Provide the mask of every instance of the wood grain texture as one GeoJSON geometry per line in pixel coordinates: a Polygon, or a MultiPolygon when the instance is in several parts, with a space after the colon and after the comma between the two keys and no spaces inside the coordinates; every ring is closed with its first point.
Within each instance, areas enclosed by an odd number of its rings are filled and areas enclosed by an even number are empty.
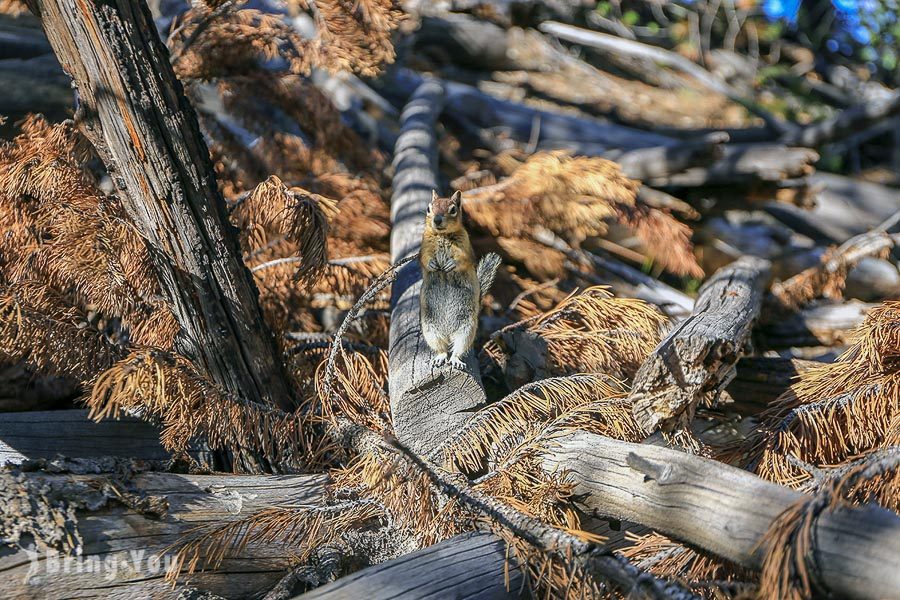
{"type": "Polygon", "coordinates": [[[448,598],[463,600],[510,600],[521,597],[522,581],[521,573],[511,560],[507,567],[505,543],[496,536],[486,533],[472,533],[460,535],[435,545],[360,571],[298,597],[304,600],[332,600],[358,598],[373,600],[442,600],[448,598]],[[509,588],[505,583],[504,571],[509,568],[509,588]]]}
{"type": "Polygon", "coordinates": [[[108,456],[146,460],[167,460],[170,456],[159,443],[159,428],[134,418],[124,417],[118,420],[105,420],[97,423],[87,418],[88,410],[59,410],[0,414],[0,465],[10,462],[17,464],[25,459],[50,458],[59,455],[75,458],[108,456]]]}
{"type": "MultiPolygon", "coordinates": [[[[422,335],[419,320],[419,296],[421,285],[421,271],[417,261],[412,261],[401,269],[392,289],[389,359],[389,387],[394,430],[399,439],[418,454],[428,455],[456,429],[466,421],[469,412],[484,403],[485,396],[476,359],[473,352],[467,353],[465,372],[446,366],[435,369],[431,363],[433,356],[422,335]]],[[[426,80],[414,93],[401,115],[401,133],[396,144],[393,163],[395,170],[391,207],[392,221],[391,245],[392,263],[419,252],[424,226],[425,214],[434,190],[438,190],[437,171],[437,143],[434,128],[444,102],[444,89],[438,82],[426,80]]]]}
{"type": "Polygon", "coordinates": [[[631,394],[635,418],[648,433],[660,428],[669,430],[689,426],[699,402],[713,400],[734,375],[734,367],[744,350],[753,322],[761,307],[764,289],[768,281],[770,266],[769,261],[747,256],[717,271],[701,288],[690,316],[674,328],[645,361],[637,372],[631,394]]]}
{"type": "MultiPolygon", "coordinates": [[[[576,483],[574,497],[583,496],[583,509],[597,516],[611,517],[644,525],[752,569],[760,569],[763,553],[758,544],[770,525],[784,510],[804,497],[798,492],[763,480],[745,471],[714,461],[663,447],[628,443],[588,433],[578,433],[560,439],[553,453],[545,456],[544,467],[548,470],[568,470],[576,483]]],[[[838,597],[879,599],[900,598],[900,515],[870,504],[865,507],[824,512],[815,523],[811,552],[823,584],[838,597]]]]}
{"type": "Polygon", "coordinates": [[[176,341],[177,350],[203,366],[212,378],[228,392],[252,401],[274,403],[290,409],[290,395],[276,348],[257,304],[257,294],[249,272],[242,263],[236,235],[227,218],[224,202],[217,188],[214,171],[194,113],[170,65],[168,51],[161,42],[146,3],[141,0],[110,0],[99,3],[80,0],[27,0],[32,13],[38,15],[58,60],[78,88],[79,107],[76,118],[102,158],[122,196],[123,204],[139,233],[145,238],[165,296],[183,330],[176,341]]]}
{"type": "MultiPolygon", "coordinates": [[[[71,560],[67,571],[61,558],[57,563],[42,550],[36,563],[31,561],[25,549],[16,550],[6,549],[0,556],[0,586],[4,598],[17,599],[107,598],[129,600],[139,598],[176,599],[184,588],[174,589],[151,557],[161,555],[161,566],[165,566],[167,547],[180,539],[194,527],[231,521],[278,503],[314,503],[320,498],[325,478],[318,476],[212,476],[144,473],[122,483],[125,491],[166,498],[168,512],[160,519],[110,501],[94,511],[75,510],[74,529],[83,541],[82,566],[94,561],[100,567],[93,572],[77,571],[78,562],[71,560]]],[[[245,598],[263,596],[283,575],[293,551],[278,544],[250,545],[238,558],[226,560],[219,569],[184,577],[180,583],[211,592],[225,598],[245,598]]],[[[0,488],[28,483],[45,490],[42,496],[31,495],[37,503],[54,497],[54,486],[69,485],[65,498],[74,498],[71,486],[104,481],[105,475],[83,475],[0,472],[0,488]]]]}

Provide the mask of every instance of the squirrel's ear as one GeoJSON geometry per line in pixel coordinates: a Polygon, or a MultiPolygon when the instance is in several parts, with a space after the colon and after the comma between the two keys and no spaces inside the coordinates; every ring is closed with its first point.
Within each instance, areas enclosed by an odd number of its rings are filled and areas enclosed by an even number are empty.
{"type": "Polygon", "coordinates": [[[438,195],[435,190],[432,190],[432,202],[437,200],[438,199],[438,195]]]}
{"type": "Polygon", "coordinates": [[[451,202],[456,203],[454,204],[460,205],[461,203],[461,191],[457,190],[458,191],[455,191],[451,197],[451,202]]]}

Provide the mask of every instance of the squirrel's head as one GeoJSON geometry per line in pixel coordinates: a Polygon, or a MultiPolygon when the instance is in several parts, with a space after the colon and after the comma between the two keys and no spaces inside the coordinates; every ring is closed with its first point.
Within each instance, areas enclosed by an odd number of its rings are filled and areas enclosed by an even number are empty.
{"type": "Polygon", "coordinates": [[[440,198],[433,190],[433,197],[431,203],[429,204],[426,219],[426,225],[432,229],[444,233],[453,233],[462,229],[461,191],[457,191],[449,198],[440,198]]]}

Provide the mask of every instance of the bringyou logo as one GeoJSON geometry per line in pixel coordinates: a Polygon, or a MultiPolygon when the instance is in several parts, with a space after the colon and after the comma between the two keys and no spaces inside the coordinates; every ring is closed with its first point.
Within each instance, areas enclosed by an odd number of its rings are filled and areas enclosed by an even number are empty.
{"type": "Polygon", "coordinates": [[[130,579],[138,576],[145,577],[162,576],[174,567],[175,556],[141,549],[107,555],[72,556],[53,549],[41,551],[31,548],[22,548],[29,560],[29,568],[23,579],[23,584],[38,585],[46,583],[47,579],[67,575],[90,575],[109,583],[119,579],[130,579]]]}

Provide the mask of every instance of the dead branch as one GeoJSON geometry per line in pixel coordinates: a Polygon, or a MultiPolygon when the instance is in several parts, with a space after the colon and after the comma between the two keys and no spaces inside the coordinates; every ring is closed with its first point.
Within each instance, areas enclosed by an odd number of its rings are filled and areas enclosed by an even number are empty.
{"type": "Polygon", "coordinates": [[[893,216],[891,221],[875,230],[852,238],[827,254],[827,258],[819,265],[807,269],[783,282],[773,285],[772,293],[785,307],[795,308],[816,298],[823,296],[835,299],[839,298],[844,287],[849,270],[865,257],[878,255],[896,246],[900,241],[900,233],[891,234],[886,230],[895,225],[893,216]]]}
{"type": "Polygon", "coordinates": [[[648,574],[642,572],[622,557],[591,542],[582,540],[573,534],[551,526],[506,504],[470,487],[467,480],[460,474],[450,474],[420,458],[396,440],[389,440],[390,445],[410,464],[418,471],[427,475],[433,486],[442,494],[457,501],[468,509],[498,525],[503,529],[549,556],[553,556],[568,564],[572,564],[594,579],[598,588],[602,589],[611,584],[628,597],[663,599],[691,599],[697,597],[676,582],[663,582],[648,574]]]}
{"type": "MultiPolygon", "coordinates": [[[[787,509],[803,498],[802,494],[763,480],[749,473],[712,460],[661,447],[628,443],[588,433],[577,433],[562,439],[544,459],[545,469],[552,472],[561,468],[570,471],[576,484],[575,495],[583,498],[583,508],[598,516],[611,517],[641,524],[711,552],[745,567],[757,570],[761,568],[765,549],[759,544],[771,524],[787,509]]],[[[876,599],[900,589],[900,516],[872,504],[862,507],[823,512],[815,522],[810,551],[825,589],[838,596],[876,599]]]]}
{"type": "Polygon", "coordinates": [[[634,403],[633,412],[639,424],[649,433],[660,427],[669,430],[688,426],[700,401],[711,402],[734,375],[734,367],[749,337],[751,326],[761,307],[764,288],[768,282],[770,263],[762,259],[745,257],[719,270],[702,287],[690,316],[673,330],[647,359],[638,371],[630,397],[634,403]]]}

